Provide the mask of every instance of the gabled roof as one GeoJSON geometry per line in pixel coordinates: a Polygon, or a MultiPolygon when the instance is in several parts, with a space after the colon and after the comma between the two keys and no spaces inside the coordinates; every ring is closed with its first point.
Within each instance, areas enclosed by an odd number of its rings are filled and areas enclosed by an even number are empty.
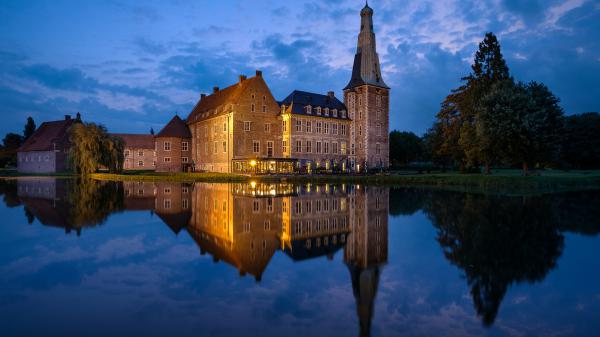
{"type": "Polygon", "coordinates": [[[156,136],[157,138],[162,137],[188,138],[192,137],[191,133],[187,125],[180,117],[176,115],[176,116],[172,118],[169,122],[156,136]]]}
{"type": "Polygon", "coordinates": [[[235,84],[220,90],[210,95],[202,97],[197,103],[188,117],[186,122],[192,123],[219,115],[225,114],[230,112],[232,108],[231,105],[236,103],[246,89],[258,80],[262,80],[262,76],[257,76],[246,79],[244,79],[235,84]]]}
{"type": "Polygon", "coordinates": [[[54,150],[54,144],[58,145],[61,143],[68,142],[69,137],[68,130],[74,123],[79,122],[78,120],[69,118],[64,120],[46,122],[42,123],[38,129],[32,134],[18,150],[18,152],[41,151],[49,151],[54,150]]]}
{"type": "Polygon", "coordinates": [[[290,109],[292,114],[298,114],[329,118],[344,119],[349,119],[347,112],[344,118],[342,118],[341,110],[347,110],[346,106],[334,96],[325,95],[295,90],[282,101],[281,100],[280,105],[284,105],[290,109]],[[321,115],[317,115],[314,108],[319,107],[323,109],[328,108],[331,110],[335,109],[339,112],[335,118],[330,111],[329,116],[325,116],[322,112],[321,115]],[[307,114],[305,107],[310,105],[313,109],[311,114],[307,114]]]}
{"type": "Polygon", "coordinates": [[[123,139],[126,148],[145,149],[155,149],[154,142],[154,136],[150,134],[111,134],[112,136],[117,137],[123,139]]]}

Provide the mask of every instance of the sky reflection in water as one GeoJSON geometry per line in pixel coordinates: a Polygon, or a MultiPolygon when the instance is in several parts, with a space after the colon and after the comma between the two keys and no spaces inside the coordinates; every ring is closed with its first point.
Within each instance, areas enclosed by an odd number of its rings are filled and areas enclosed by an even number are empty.
{"type": "Polygon", "coordinates": [[[594,191],[539,196],[511,197],[418,189],[339,185],[251,185],[241,184],[103,183],[45,179],[2,182],[0,280],[1,336],[56,335],[234,336],[315,336],[486,335],[592,336],[600,327],[600,275],[599,271],[600,192],[594,191]]]}

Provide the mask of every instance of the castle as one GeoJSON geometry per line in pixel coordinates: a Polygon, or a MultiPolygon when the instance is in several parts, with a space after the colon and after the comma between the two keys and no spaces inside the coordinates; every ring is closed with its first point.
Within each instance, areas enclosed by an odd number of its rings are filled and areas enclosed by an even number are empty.
{"type": "MultiPolygon", "coordinates": [[[[183,171],[241,173],[340,172],[363,172],[375,169],[386,169],[389,165],[389,88],[382,79],[373,26],[373,10],[367,5],[360,11],[361,25],[351,78],[343,90],[343,103],[331,92],[321,94],[299,91],[294,91],[280,102],[274,97],[260,70],[251,78],[241,75],[238,82],[226,88],[215,87],[210,95],[203,94],[185,120],[175,116],[154,138],[147,135],[115,134],[125,141],[125,170],[154,170],[158,172],[179,172],[183,171]]],[[[19,171],[36,172],[45,167],[58,167],[59,165],[32,166],[28,161],[40,157],[37,153],[22,151],[19,162],[19,171]]],[[[53,134],[46,137],[35,137],[49,140],[44,149],[53,147],[49,142],[57,136],[53,134]]]]}

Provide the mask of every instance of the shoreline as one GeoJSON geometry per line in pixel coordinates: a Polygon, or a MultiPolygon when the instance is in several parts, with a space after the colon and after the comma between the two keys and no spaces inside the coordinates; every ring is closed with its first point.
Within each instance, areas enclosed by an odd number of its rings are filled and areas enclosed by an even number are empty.
{"type": "MultiPolygon", "coordinates": [[[[587,190],[600,189],[600,170],[567,172],[550,170],[542,172],[538,175],[524,176],[517,170],[499,170],[492,175],[451,173],[439,173],[393,172],[382,174],[354,175],[331,174],[311,175],[244,175],[221,173],[173,173],[139,172],[127,172],[120,174],[98,173],[92,174],[90,178],[101,181],[126,181],[200,183],[247,183],[251,182],[274,183],[354,184],[377,185],[404,187],[421,187],[476,191],[500,192],[512,194],[533,193],[547,193],[564,191],[587,190]]],[[[67,173],[55,174],[19,174],[13,172],[0,172],[0,179],[14,179],[47,178],[68,179],[77,178],[72,174],[67,173]]]]}

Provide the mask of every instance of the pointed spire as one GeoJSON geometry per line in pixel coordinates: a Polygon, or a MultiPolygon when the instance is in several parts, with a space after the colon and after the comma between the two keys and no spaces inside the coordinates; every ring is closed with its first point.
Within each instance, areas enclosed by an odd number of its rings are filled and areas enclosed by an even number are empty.
{"type": "Polygon", "coordinates": [[[368,5],[368,1],[360,12],[361,20],[361,28],[358,38],[357,51],[355,57],[352,75],[350,82],[344,89],[350,89],[360,85],[369,84],[384,88],[389,88],[382,79],[378,55],[376,49],[376,40],[373,28],[373,17],[374,11],[368,5]]]}

